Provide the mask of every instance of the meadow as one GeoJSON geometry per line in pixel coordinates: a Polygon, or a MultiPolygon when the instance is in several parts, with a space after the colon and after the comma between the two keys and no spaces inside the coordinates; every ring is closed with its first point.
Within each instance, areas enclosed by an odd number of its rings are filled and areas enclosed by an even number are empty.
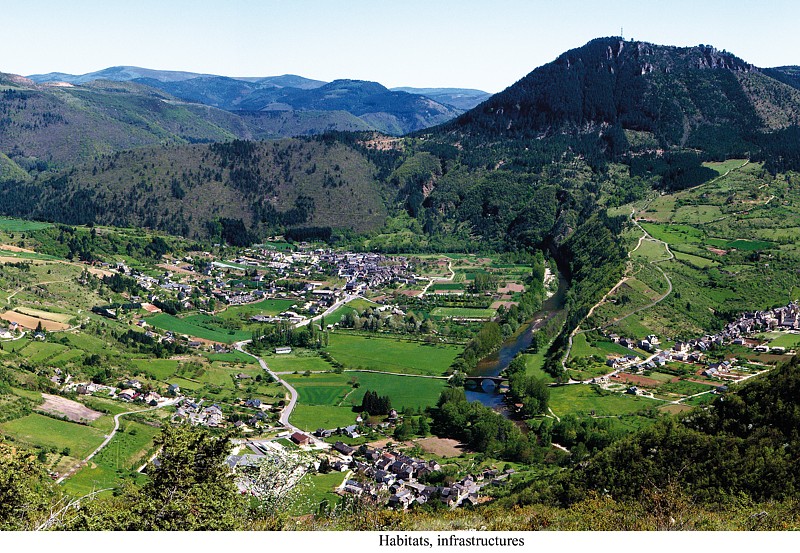
{"type": "Polygon", "coordinates": [[[326,350],[332,358],[348,368],[361,368],[391,372],[427,375],[443,375],[463,348],[457,346],[408,341],[389,338],[352,335],[339,332],[330,334],[328,346],[326,350]]]}
{"type": "Polygon", "coordinates": [[[230,330],[222,327],[217,319],[207,315],[195,315],[179,318],[163,312],[145,319],[148,323],[155,327],[180,334],[207,340],[229,344],[251,338],[253,333],[239,330],[230,330]]]}
{"type": "Polygon", "coordinates": [[[394,408],[401,412],[405,410],[418,411],[435,404],[446,385],[447,380],[353,371],[348,371],[340,374],[333,373],[313,374],[309,376],[289,375],[284,378],[298,391],[299,400],[291,419],[292,423],[307,430],[313,430],[320,427],[331,428],[352,424],[357,414],[352,408],[360,405],[367,390],[375,391],[380,395],[388,395],[394,408]]]}
{"type": "Polygon", "coordinates": [[[577,384],[564,386],[550,387],[549,407],[557,416],[562,417],[568,414],[572,414],[582,417],[588,416],[609,417],[636,414],[658,407],[662,402],[657,400],[626,394],[603,391],[598,386],[577,384]]]}
{"type": "Polygon", "coordinates": [[[0,424],[0,429],[2,433],[11,437],[16,441],[34,446],[62,449],[66,447],[70,449],[70,456],[77,458],[84,458],[103,442],[103,435],[101,431],[92,427],[55,419],[41,414],[32,414],[4,423],[0,424]]]}

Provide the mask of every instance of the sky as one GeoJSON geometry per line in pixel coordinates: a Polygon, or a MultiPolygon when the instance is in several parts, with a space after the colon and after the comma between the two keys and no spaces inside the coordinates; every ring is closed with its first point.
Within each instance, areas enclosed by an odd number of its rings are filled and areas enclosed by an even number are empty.
{"type": "Polygon", "coordinates": [[[75,0],[1,0],[0,72],[26,75],[53,72],[81,74],[119,65],[247,77],[293,74],[326,81],[343,78],[377,81],[386,86],[475,88],[491,92],[500,91],[567,50],[581,46],[593,38],[620,35],[621,29],[625,38],[681,46],[708,44],[728,51],[760,67],[800,64],[800,3],[795,0],[615,0],[591,1],[491,0],[75,0]]]}

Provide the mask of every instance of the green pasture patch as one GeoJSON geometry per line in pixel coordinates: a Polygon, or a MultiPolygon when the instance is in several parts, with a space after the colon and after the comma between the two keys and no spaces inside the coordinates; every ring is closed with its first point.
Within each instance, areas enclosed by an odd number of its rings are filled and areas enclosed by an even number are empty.
{"type": "Polygon", "coordinates": [[[0,217],[0,231],[11,232],[26,232],[44,229],[52,226],[51,224],[39,222],[8,218],[6,217],[0,217]]]}
{"type": "Polygon", "coordinates": [[[177,372],[179,365],[179,361],[175,360],[161,359],[133,359],[131,361],[135,367],[149,375],[152,379],[162,381],[166,380],[177,372]]]}
{"type": "Polygon", "coordinates": [[[771,340],[769,344],[770,347],[779,347],[794,348],[800,345],[800,334],[783,334],[771,340]]]}
{"type": "Polygon", "coordinates": [[[449,318],[458,318],[481,319],[488,319],[496,315],[496,311],[492,309],[468,308],[446,307],[436,307],[431,312],[432,317],[449,318]]]}
{"type": "Polygon", "coordinates": [[[326,405],[306,405],[298,403],[292,413],[289,421],[294,425],[306,431],[313,431],[319,428],[333,429],[348,426],[355,423],[356,418],[358,414],[352,411],[352,406],[338,407],[326,405]]]}
{"type": "Polygon", "coordinates": [[[720,207],[716,205],[689,205],[679,207],[674,214],[672,220],[677,223],[700,224],[710,222],[721,218],[723,213],[720,207]]]}
{"type": "Polygon", "coordinates": [[[233,350],[227,353],[203,353],[203,356],[207,358],[209,361],[214,362],[218,361],[220,362],[235,363],[256,364],[257,360],[251,356],[237,350],[233,350]]]}
{"type": "Polygon", "coordinates": [[[326,500],[331,507],[335,506],[340,500],[340,496],[334,493],[334,489],[341,485],[346,474],[338,471],[333,471],[326,474],[314,473],[305,475],[302,480],[300,486],[300,492],[295,500],[288,509],[290,516],[299,516],[316,512],[319,505],[326,500]]]}
{"type": "Polygon", "coordinates": [[[594,385],[575,384],[571,385],[551,387],[550,392],[549,406],[556,415],[560,417],[570,414],[581,416],[590,416],[593,411],[595,416],[616,416],[632,414],[658,407],[661,403],[660,401],[627,394],[607,392],[594,385]]]}
{"type": "Polygon", "coordinates": [[[698,269],[704,269],[706,268],[720,265],[720,263],[710,259],[675,250],[672,251],[676,259],[698,269]]]}
{"type": "Polygon", "coordinates": [[[726,247],[729,248],[745,251],[750,251],[765,250],[774,247],[773,243],[765,241],[737,239],[726,243],[726,247]]]}
{"type": "Polygon", "coordinates": [[[17,441],[35,446],[62,448],[69,447],[73,457],[84,458],[103,442],[103,434],[97,429],[87,426],[55,419],[41,414],[32,414],[15,420],[0,424],[0,430],[4,434],[11,436],[17,441]]]}
{"type": "Polygon", "coordinates": [[[293,305],[298,304],[297,300],[287,299],[268,299],[255,303],[228,307],[225,311],[221,312],[216,316],[228,318],[233,316],[238,317],[248,317],[256,315],[275,316],[284,311],[291,309],[293,305]]]}
{"type": "Polygon", "coordinates": [[[720,162],[704,162],[702,165],[715,171],[720,175],[722,175],[729,171],[731,171],[742,167],[747,160],[743,159],[730,159],[720,162]]]}
{"type": "Polygon", "coordinates": [[[69,348],[60,344],[43,342],[33,342],[25,350],[25,356],[31,361],[35,363],[39,363],[44,361],[68,350],[69,348]]]}
{"type": "Polygon", "coordinates": [[[631,255],[638,258],[643,258],[648,261],[651,262],[669,259],[669,257],[664,243],[646,239],[641,241],[637,249],[631,255]]]}
{"type": "Polygon", "coordinates": [[[147,318],[147,322],[155,327],[174,332],[178,334],[229,344],[235,342],[250,339],[253,333],[239,330],[229,330],[219,325],[218,320],[207,315],[193,315],[182,319],[165,313],[161,313],[147,318]]]}
{"type": "Polygon", "coordinates": [[[173,377],[168,380],[169,384],[176,384],[182,389],[188,390],[193,392],[198,390],[202,388],[204,384],[197,382],[191,381],[184,378],[178,377],[173,377]]]}
{"type": "Polygon", "coordinates": [[[429,289],[429,291],[465,291],[465,285],[461,283],[454,283],[436,283],[432,285],[429,289]]]}
{"type": "Polygon", "coordinates": [[[289,354],[275,354],[263,357],[264,360],[271,370],[279,372],[292,372],[296,371],[301,372],[310,371],[315,372],[332,370],[332,366],[318,355],[311,352],[298,352],[296,350],[289,354]]]}
{"type": "Polygon", "coordinates": [[[463,349],[458,346],[408,341],[390,338],[357,336],[338,332],[330,334],[327,352],[338,362],[349,368],[364,368],[389,372],[434,375],[443,375],[463,349]]]}
{"type": "Polygon", "coordinates": [[[658,391],[661,393],[668,392],[688,396],[708,391],[716,387],[711,385],[703,384],[687,380],[681,380],[674,382],[668,382],[658,387],[658,391]]]}

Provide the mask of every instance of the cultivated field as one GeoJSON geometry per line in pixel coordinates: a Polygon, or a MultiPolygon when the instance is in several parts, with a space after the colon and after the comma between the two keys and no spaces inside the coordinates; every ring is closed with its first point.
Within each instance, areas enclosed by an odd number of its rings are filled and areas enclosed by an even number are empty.
{"type": "Polygon", "coordinates": [[[9,322],[15,322],[26,329],[35,330],[40,324],[42,328],[48,331],[58,331],[67,329],[70,325],[63,323],[31,316],[16,312],[17,311],[6,311],[0,315],[1,318],[9,322]]]}
{"type": "Polygon", "coordinates": [[[93,421],[103,416],[103,413],[93,410],[80,403],[62,397],[49,394],[41,394],[45,402],[38,407],[39,410],[65,417],[74,422],[89,421],[93,421]]]}

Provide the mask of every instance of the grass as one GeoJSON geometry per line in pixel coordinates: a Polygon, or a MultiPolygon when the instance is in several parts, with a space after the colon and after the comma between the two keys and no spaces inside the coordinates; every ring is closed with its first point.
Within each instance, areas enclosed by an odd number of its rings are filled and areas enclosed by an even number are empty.
{"type": "Polygon", "coordinates": [[[133,359],[132,362],[136,368],[144,372],[154,379],[161,381],[168,379],[178,371],[179,362],[175,360],[159,359],[133,359]]]}
{"type": "Polygon", "coordinates": [[[300,428],[307,431],[313,431],[319,428],[333,429],[348,426],[355,423],[356,415],[350,407],[337,407],[325,405],[310,405],[298,404],[293,411],[291,417],[291,423],[300,428]]]}
{"type": "Polygon", "coordinates": [[[431,311],[431,315],[435,317],[448,318],[459,318],[482,319],[487,319],[493,317],[496,313],[496,311],[492,309],[466,308],[440,307],[436,307],[431,311]]]}
{"type": "Polygon", "coordinates": [[[266,363],[273,371],[282,372],[292,372],[296,371],[300,372],[311,371],[329,371],[332,369],[331,365],[316,354],[312,352],[294,350],[289,354],[276,354],[263,357],[266,363]]]}
{"type": "Polygon", "coordinates": [[[772,347],[779,347],[794,348],[800,345],[800,334],[782,334],[770,341],[769,346],[772,347]]]}
{"type": "Polygon", "coordinates": [[[102,432],[92,427],[64,421],[38,414],[32,414],[0,425],[0,431],[17,441],[35,446],[56,448],[60,450],[66,447],[70,448],[70,455],[77,458],[83,458],[89,455],[103,440],[102,432]]]}
{"type": "Polygon", "coordinates": [[[72,495],[79,496],[91,492],[92,490],[119,486],[121,482],[121,477],[136,469],[140,465],[144,463],[147,452],[153,448],[153,440],[160,430],[156,427],[136,422],[122,422],[122,428],[102,451],[90,461],[90,464],[80,470],[72,477],[65,481],[65,490],[72,495]]]}
{"type": "Polygon", "coordinates": [[[417,411],[435,404],[446,385],[446,380],[362,372],[347,372],[339,374],[334,373],[314,374],[308,376],[290,375],[285,378],[299,393],[298,405],[291,418],[291,423],[308,430],[313,430],[322,426],[329,428],[352,424],[357,414],[351,407],[360,405],[367,390],[375,391],[380,395],[388,395],[394,408],[401,412],[407,409],[417,411]],[[318,415],[323,418],[317,422],[311,417],[318,415]],[[330,426],[322,425],[322,420],[329,420],[330,426]],[[354,388],[352,382],[355,378],[359,386],[354,388]]]}
{"type": "Polygon", "coordinates": [[[297,300],[283,299],[267,299],[253,304],[232,306],[217,315],[222,318],[238,318],[243,317],[248,318],[254,315],[258,315],[275,316],[282,312],[292,308],[293,305],[297,304],[297,300]]]}
{"type": "Polygon", "coordinates": [[[44,229],[52,226],[51,224],[38,222],[7,218],[8,217],[0,217],[0,231],[11,232],[26,232],[44,229]]]}
{"type": "Polygon", "coordinates": [[[165,313],[161,313],[147,318],[147,322],[153,326],[180,334],[212,341],[229,344],[251,338],[252,334],[246,331],[226,329],[219,325],[218,319],[205,315],[193,315],[182,319],[165,313]]]}
{"type": "Polygon", "coordinates": [[[429,375],[442,375],[453,362],[455,358],[461,351],[460,347],[449,345],[436,345],[419,342],[405,341],[388,338],[359,336],[340,333],[331,333],[329,339],[328,353],[336,360],[349,368],[362,368],[392,372],[429,375]]]}
{"type": "Polygon", "coordinates": [[[205,353],[202,355],[212,362],[219,361],[231,363],[235,363],[256,364],[257,362],[255,358],[236,350],[234,350],[227,353],[205,353]]]}
{"type": "Polygon", "coordinates": [[[569,385],[550,388],[550,395],[549,406],[557,416],[562,417],[569,414],[581,416],[589,416],[593,410],[596,416],[617,416],[633,414],[659,406],[661,402],[646,398],[625,394],[605,392],[595,385],[569,385]]]}
{"type": "Polygon", "coordinates": [[[345,473],[334,471],[327,474],[309,474],[303,477],[300,492],[293,503],[288,509],[290,515],[297,516],[315,512],[320,503],[326,501],[332,506],[336,505],[341,498],[332,491],[342,483],[345,477],[345,473]]]}

